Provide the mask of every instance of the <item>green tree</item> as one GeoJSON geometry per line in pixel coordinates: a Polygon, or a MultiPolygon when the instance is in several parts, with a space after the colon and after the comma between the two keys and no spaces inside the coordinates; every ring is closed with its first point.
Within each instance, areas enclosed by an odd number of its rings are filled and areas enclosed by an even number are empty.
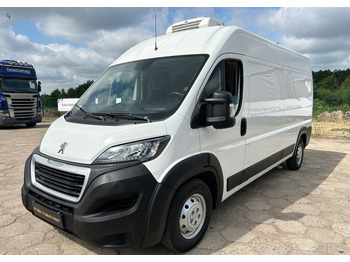
{"type": "Polygon", "coordinates": [[[90,86],[93,82],[92,80],[88,80],[88,81],[80,85],[75,89],[76,93],[76,97],[80,97],[90,86]]]}
{"type": "Polygon", "coordinates": [[[350,92],[350,78],[349,77],[345,79],[342,85],[342,89],[348,89],[350,92]]]}
{"type": "Polygon", "coordinates": [[[321,89],[332,90],[338,89],[339,85],[339,83],[336,78],[334,74],[332,74],[320,81],[319,85],[318,85],[317,89],[321,89]]]}
{"type": "Polygon", "coordinates": [[[67,96],[65,89],[63,89],[61,90],[61,94],[60,98],[66,98],[67,96]]]}
{"type": "Polygon", "coordinates": [[[61,97],[61,93],[60,90],[56,89],[55,90],[51,92],[50,96],[52,97],[56,97],[57,98],[61,97]]]}
{"type": "Polygon", "coordinates": [[[312,72],[314,85],[318,86],[317,85],[317,84],[327,77],[331,75],[333,73],[329,70],[321,70],[317,72],[312,72]]]}
{"type": "Polygon", "coordinates": [[[77,97],[76,94],[76,89],[75,89],[72,87],[68,89],[67,94],[67,98],[76,98],[77,97]]]}
{"type": "Polygon", "coordinates": [[[82,84],[75,88],[72,87],[67,90],[67,93],[65,89],[60,89],[62,90],[56,89],[50,93],[49,97],[60,98],[80,98],[83,93],[88,89],[93,82],[92,80],[88,80],[88,81],[82,84]]]}

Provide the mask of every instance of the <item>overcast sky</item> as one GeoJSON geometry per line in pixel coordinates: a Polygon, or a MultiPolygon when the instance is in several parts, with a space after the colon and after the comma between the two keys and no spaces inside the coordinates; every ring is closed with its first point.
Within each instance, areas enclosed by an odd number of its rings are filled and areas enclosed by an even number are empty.
{"type": "Polygon", "coordinates": [[[24,7],[0,7],[0,59],[10,59],[28,62],[34,64],[37,71],[38,79],[42,82],[43,92],[49,94],[55,89],[66,89],[77,86],[85,81],[96,79],[104,70],[108,66],[126,50],[139,42],[154,36],[154,14],[157,14],[157,30],[159,35],[164,34],[168,26],[176,22],[201,16],[209,16],[223,21],[227,26],[236,25],[287,47],[309,57],[313,71],[328,69],[332,70],[350,68],[350,7],[294,8],[285,7],[281,8],[266,7],[262,8],[252,7],[198,7],[194,8],[184,7],[133,7],[129,8],[123,7],[92,8],[76,7],[48,7],[44,8],[24,7]],[[10,20],[5,14],[11,14],[10,20]]]}

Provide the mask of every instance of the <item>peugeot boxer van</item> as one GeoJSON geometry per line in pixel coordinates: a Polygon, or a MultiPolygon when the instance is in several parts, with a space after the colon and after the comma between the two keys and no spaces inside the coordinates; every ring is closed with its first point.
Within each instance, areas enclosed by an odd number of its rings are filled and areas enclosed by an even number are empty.
{"type": "Polygon", "coordinates": [[[209,225],[212,210],[230,196],[262,175],[285,161],[289,169],[296,170],[302,166],[305,148],[310,140],[313,93],[312,76],[308,58],[235,26],[223,26],[222,22],[208,18],[197,18],[171,25],[165,35],[152,39],[145,41],[131,48],[118,58],[90,87],[70,111],[51,124],[40,144],[26,161],[22,198],[24,206],[37,217],[100,247],[117,247],[129,245],[148,247],[161,243],[172,250],[183,252],[195,247],[203,237],[209,225]]]}

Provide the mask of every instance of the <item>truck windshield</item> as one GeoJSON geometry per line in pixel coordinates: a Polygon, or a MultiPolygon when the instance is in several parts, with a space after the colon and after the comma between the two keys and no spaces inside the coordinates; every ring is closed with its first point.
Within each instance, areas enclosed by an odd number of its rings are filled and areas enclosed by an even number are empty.
{"type": "Polygon", "coordinates": [[[36,80],[16,79],[0,78],[0,92],[17,93],[37,93],[38,91],[36,80]]]}
{"type": "Polygon", "coordinates": [[[185,97],[207,59],[207,55],[192,55],[188,56],[180,56],[150,59],[116,65],[111,67],[104,72],[84,94],[72,111],[70,115],[77,116],[83,112],[95,115],[107,116],[106,119],[114,117],[115,118],[127,115],[143,117],[152,121],[166,118],[176,111],[185,97]]]}

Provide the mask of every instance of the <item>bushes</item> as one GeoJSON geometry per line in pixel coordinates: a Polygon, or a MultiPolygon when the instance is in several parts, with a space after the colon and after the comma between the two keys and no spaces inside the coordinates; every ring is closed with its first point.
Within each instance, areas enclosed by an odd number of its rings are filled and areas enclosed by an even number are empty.
{"type": "Polygon", "coordinates": [[[344,113],[348,111],[350,111],[350,89],[330,90],[322,89],[318,89],[320,90],[314,90],[314,98],[313,115],[316,116],[326,111],[330,112],[335,111],[341,110],[344,113]]]}
{"type": "Polygon", "coordinates": [[[340,110],[344,113],[350,110],[350,69],[345,70],[336,70],[332,71],[328,70],[313,72],[314,99],[314,105],[313,112],[314,116],[322,113],[326,111],[331,112],[340,110]]]}

